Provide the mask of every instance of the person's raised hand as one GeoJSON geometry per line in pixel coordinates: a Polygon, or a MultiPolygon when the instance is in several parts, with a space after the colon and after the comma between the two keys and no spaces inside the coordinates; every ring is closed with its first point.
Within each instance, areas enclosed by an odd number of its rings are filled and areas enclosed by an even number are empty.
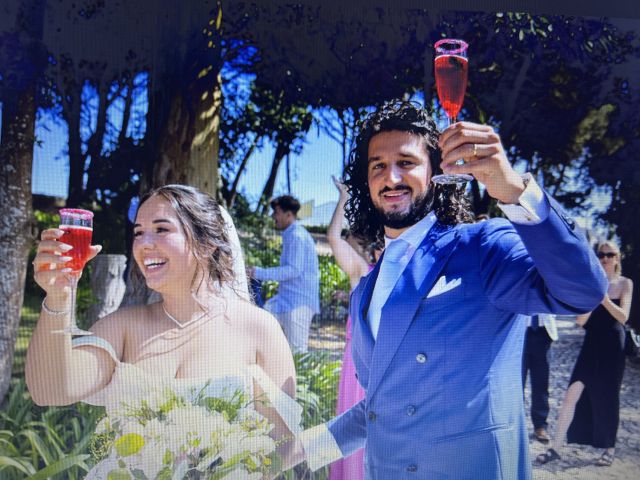
{"type": "Polygon", "coordinates": [[[490,126],[466,122],[459,122],[453,124],[443,131],[439,140],[439,144],[442,151],[442,158],[441,167],[444,173],[450,174],[461,173],[471,174],[486,187],[490,196],[506,204],[516,204],[525,187],[521,176],[512,167],[507,157],[499,135],[490,126]],[[456,161],[460,159],[464,160],[464,165],[456,165],[456,161]]]}
{"type": "Polygon", "coordinates": [[[339,180],[333,175],[331,177],[332,179],[334,184],[338,190],[340,195],[340,198],[345,200],[349,197],[347,186],[339,180]]]}
{"type": "MultiPolygon", "coordinates": [[[[68,274],[71,272],[71,268],[64,267],[66,263],[71,260],[67,253],[72,249],[71,245],[65,244],[59,240],[64,234],[63,230],[56,228],[52,228],[43,231],[41,235],[41,239],[37,247],[36,255],[33,261],[34,273],[34,278],[37,284],[46,292],[48,297],[52,297],[65,298],[69,296],[71,291],[71,280],[68,274]]],[[[99,245],[90,246],[90,254],[88,260],[94,258],[103,248],[99,245]]]]}

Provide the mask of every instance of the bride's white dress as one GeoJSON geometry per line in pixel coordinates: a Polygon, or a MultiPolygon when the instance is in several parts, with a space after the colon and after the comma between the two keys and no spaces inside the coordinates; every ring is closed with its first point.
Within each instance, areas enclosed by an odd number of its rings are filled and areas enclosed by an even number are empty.
{"type": "MultiPolygon", "coordinates": [[[[142,398],[152,390],[167,387],[188,399],[194,399],[199,393],[207,397],[230,398],[239,390],[246,393],[252,399],[254,394],[253,389],[254,381],[262,389],[271,405],[277,412],[294,436],[300,435],[301,427],[302,407],[279,388],[266,374],[259,365],[239,366],[237,373],[214,378],[171,378],[149,373],[133,364],[120,361],[110,343],[98,336],[87,336],[73,339],[73,347],[90,346],[105,350],[113,359],[116,365],[110,382],[102,389],[83,400],[86,404],[104,406],[107,413],[116,412],[124,401],[142,398]]],[[[97,480],[106,480],[106,473],[116,467],[115,458],[107,459],[102,461],[87,474],[86,479],[97,480]]]]}

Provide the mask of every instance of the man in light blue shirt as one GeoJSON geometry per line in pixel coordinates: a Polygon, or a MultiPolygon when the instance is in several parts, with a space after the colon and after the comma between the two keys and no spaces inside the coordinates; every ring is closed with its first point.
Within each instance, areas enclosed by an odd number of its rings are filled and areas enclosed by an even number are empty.
{"type": "Polygon", "coordinates": [[[277,294],[266,302],[264,308],[274,315],[280,322],[294,354],[307,352],[310,325],[314,314],[319,313],[319,264],[314,241],[309,232],[296,221],[300,205],[299,201],[291,196],[285,195],[273,199],[270,204],[273,211],[272,215],[277,229],[282,231],[282,250],[279,266],[268,268],[255,267],[249,274],[261,281],[270,280],[279,282],[277,294]]]}

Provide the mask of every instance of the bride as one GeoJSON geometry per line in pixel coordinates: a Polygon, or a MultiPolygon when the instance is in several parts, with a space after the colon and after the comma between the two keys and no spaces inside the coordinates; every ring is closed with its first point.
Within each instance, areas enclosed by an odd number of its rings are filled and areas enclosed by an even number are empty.
{"type": "MultiPolygon", "coordinates": [[[[26,381],[33,400],[39,405],[67,405],[81,401],[95,405],[104,405],[108,413],[115,410],[124,399],[143,395],[157,385],[166,385],[186,395],[207,390],[206,395],[218,397],[239,387],[255,399],[266,397],[270,402],[254,402],[255,409],[274,425],[271,435],[278,445],[278,453],[286,458],[294,442],[281,441],[299,434],[301,409],[295,402],[296,377],[292,355],[285,337],[275,318],[247,300],[246,281],[237,280],[244,272],[234,272],[233,243],[229,235],[237,241],[237,234],[230,219],[225,225],[225,213],[211,197],[189,186],[169,185],[154,189],[141,199],[134,226],[133,254],[137,273],[142,275],[148,287],[161,294],[162,301],[148,305],[125,307],[97,321],[90,329],[95,335],[74,339],[54,332],[68,325],[71,302],[69,280],[64,267],[68,246],[60,241],[62,230],[49,228],[42,233],[34,262],[35,280],[46,292],[39,319],[27,352],[26,381]]],[[[92,246],[91,259],[100,252],[101,246],[92,246]]]]}

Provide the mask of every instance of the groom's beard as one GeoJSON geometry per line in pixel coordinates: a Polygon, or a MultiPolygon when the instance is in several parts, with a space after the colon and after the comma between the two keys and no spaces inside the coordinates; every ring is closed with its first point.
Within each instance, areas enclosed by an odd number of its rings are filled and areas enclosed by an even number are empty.
{"type": "MultiPolygon", "coordinates": [[[[429,188],[427,192],[417,198],[411,205],[408,211],[404,212],[386,212],[374,205],[375,216],[376,220],[386,227],[394,229],[400,229],[412,226],[426,216],[431,210],[434,198],[433,188],[429,188]]],[[[383,189],[382,193],[393,190],[404,190],[409,188],[405,186],[399,186],[393,189],[383,189]]]]}

